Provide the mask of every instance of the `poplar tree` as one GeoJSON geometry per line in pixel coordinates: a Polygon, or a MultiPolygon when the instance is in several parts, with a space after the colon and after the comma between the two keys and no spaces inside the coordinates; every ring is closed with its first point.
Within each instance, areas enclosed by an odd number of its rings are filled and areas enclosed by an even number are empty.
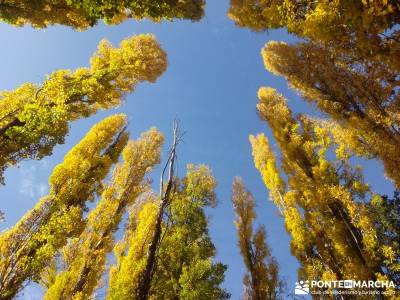
{"type": "Polygon", "coordinates": [[[162,224],[165,212],[171,201],[171,197],[174,187],[175,167],[177,155],[177,147],[182,137],[180,131],[179,122],[175,120],[173,128],[173,143],[166,163],[161,174],[160,185],[160,194],[159,196],[160,200],[158,206],[157,213],[154,225],[154,229],[151,233],[152,237],[151,237],[143,269],[141,273],[139,281],[135,290],[135,296],[139,300],[146,300],[149,298],[149,294],[154,274],[157,267],[157,253],[159,249],[162,238],[162,224]],[[164,178],[168,171],[168,178],[166,183],[164,182],[164,178]]]}
{"type": "MultiPolygon", "coordinates": [[[[223,282],[226,266],[212,261],[215,254],[215,248],[210,239],[208,232],[208,222],[204,212],[204,207],[215,205],[215,187],[216,183],[209,169],[204,166],[193,166],[189,165],[186,177],[182,179],[174,178],[174,187],[162,226],[163,233],[156,255],[156,265],[154,269],[148,299],[226,299],[230,296],[219,286],[223,282]]],[[[110,284],[107,299],[139,299],[140,295],[138,289],[147,264],[149,249],[156,226],[157,217],[159,210],[160,200],[153,194],[144,206],[128,233],[124,242],[118,244],[116,248],[117,265],[110,270],[110,284]]]]}
{"type": "Polygon", "coordinates": [[[349,146],[359,155],[377,158],[383,162],[387,175],[394,180],[399,189],[400,183],[399,171],[400,159],[398,150],[400,143],[399,105],[400,39],[400,31],[397,26],[400,21],[400,4],[396,1],[347,1],[341,0],[333,1],[321,0],[315,1],[271,0],[232,0],[229,15],[239,25],[258,31],[282,27],[308,41],[292,45],[276,42],[269,42],[262,52],[265,64],[268,70],[277,75],[285,76],[290,86],[294,88],[308,101],[315,104],[342,126],[345,131],[356,139],[348,138],[349,146]]]}
{"type": "Polygon", "coordinates": [[[214,262],[216,251],[208,232],[208,221],[204,211],[206,207],[215,207],[217,203],[215,194],[216,182],[209,168],[204,165],[188,165],[186,176],[175,182],[174,192],[171,198],[171,203],[166,210],[168,216],[163,225],[164,236],[161,242],[157,258],[157,265],[150,291],[149,299],[227,299],[231,297],[221,286],[227,266],[219,262],[214,262]]]}
{"type": "Polygon", "coordinates": [[[319,35],[321,40],[324,33],[327,37],[328,34],[342,36],[349,32],[365,30],[369,32],[376,32],[386,28],[389,28],[398,22],[400,6],[398,2],[394,0],[382,1],[366,1],[360,0],[350,1],[340,0],[330,1],[326,0],[308,1],[284,0],[232,0],[228,14],[238,25],[248,27],[254,30],[258,31],[287,26],[289,31],[298,34],[310,34],[319,35]],[[332,27],[338,26],[335,33],[332,27]]]}
{"type": "Polygon", "coordinates": [[[275,258],[271,255],[271,251],[267,243],[266,238],[267,233],[263,225],[253,231],[253,224],[256,217],[254,197],[246,187],[242,179],[238,177],[233,182],[231,198],[236,216],[235,222],[237,230],[239,248],[247,270],[243,280],[246,290],[245,289],[244,299],[259,300],[270,300],[281,299],[281,295],[283,288],[283,283],[279,277],[279,267],[275,258]]]}
{"type": "Polygon", "coordinates": [[[377,233],[378,240],[382,248],[385,253],[385,257],[382,264],[384,269],[386,270],[386,274],[396,285],[398,290],[400,290],[400,192],[395,190],[393,197],[391,198],[386,195],[374,197],[368,205],[374,216],[374,226],[377,233]]]}
{"type": "Polygon", "coordinates": [[[237,25],[250,28],[255,31],[262,31],[270,29],[285,27],[289,32],[312,41],[333,46],[342,53],[354,55],[387,62],[388,64],[396,65],[398,71],[400,67],[398,60],[400,53],[400,31],[396,26],[400,21],[400,4],[397,0],[381,1],[372,1],[356,0],[352,1],[342,0],[331,1],[327,0],[308,1],[288,0],[232,0],[228,15],[237,25]]]}
{"type": "Polygon", "coordinates": [[[126,115],[115,115],[107,118],[95,125],[79,143],[67,153],[62,163],[55,167],[49,179],[49,193],[38,202],[33,209],[27,212],[17,224],[0,235],[0,299],[12,299],[22,287],[26,281],[38,281],[42,271],[51,261],[56,251],[65,245],[68,238],[76,236],[83,230],[85,222],[82,217],[86,207],[85,203],[95,197],[97,193],[101,192],[102,186],[101,181],[107,174],[112,164],[117,161],[120,153],[127,142],[126,125],[126,115]]]}
{"type": "Polygon", "coordinates": [[[127,93],[132,92],[139,83],[145,81],[154,82],[165,71],[167,64],[166,56],[153,35],[137,35],[122,41],[119,48],[115,48],[106,40],[101,41],[96,52],[91,59],[90,68],[80,68],[74,71],[66,70],[61,70],[51,73],[41,85],[26,83],[12,91],[4,91],[0,93],[0,182],[4,182],[3,173],[7,167],[16,164],[24,159],[40,159],[51,154],[53,147],[58,144],[62,143],[69,130],[69,122],[92,115],[99,111],[119,106],[127,93]]]}
{"type": "Polygon", "coordinates": [[[159,203],[159,199],[154,195],[149,193],[143,204],[139,206],[138,212],[129,213],[129,226],[125,233],[124,238],[115,245],[114,252],[116,259],[116,265],[111,266],[109,274],[109,282],[107,295],[106,299],[137,299],[137,293],[136,289],[145,268],[147,260],[148,249],[154,233],[159,203]]]}
{"type": "Polygon", "coordinates": [[[250,136],[255,165],[261,174],[273,200],[281,210],[285,221],[286,228],[292,237],[291,250],[300,263],[299,277],[303,279],[336,280],[351,278],[358,280],[388,280],[385,269],[382,268],[382,261],[388,257],[390,251],[379,243],[374,225],[374,216],[366,204],[375,196],[363,181],[361,170],[350,167],[348,154],[337,150],[335,159],[328,159],[329,151],[335,153],[335,146],[326,128],[303,115],[294,118],[283,97],[271,88],[260,88],[259,93],[259,103],[257,107],[261,118],[269,124],[281,153],[282,168],[287,177],[287,183],[283,179],[274,154],[265,135],[250,136]]]}
{"type": "Polygon", "coordinates": [[[114,171],[111,184],[105,187],[100,201],[87,218],[87,223],[84,230],[79,237],[73,239],[61,252],[63,256],[63,270],[57,275],[45,294],[44,299],[90,299],[105,269],[106,255],[112,250],[114,242],[113,234],[118,228],[126,208],[134,203],[141,192],[147,189],[148,184],[144,179],[145,175],[152,170],[155,164],[159,163],[160,157],[160,149],[163,142],[163,136],[154,128],[143,134],[137,141],[129,141],[122,153],[123,163],[118,164],[114,171]]]}
{"type": "Polygon", "coordinates": [[[98,20],[103,20],[107,25],[118,24],[129,18],[138,20],[143,19],[149,19],[155,22],[159,22],[163,20],[184,19],[189,19],[193,21],[199,21],[204,13],[205,0],[182,0],[178,1],[158,0],[125,0],[121,1],[117,0],[87,0],[83,1],[75,0],[59,0],[55,1],[45,0],[3,0],[0,4],[0,20],[16,26],[21,26],[29,24],[36,28],[44,28],[50,25],[59,24],[69,26],[79,30],[84,30],[97,24],[98,20]]]}
{"type": "Polygon", "coordinates": [[[400,187],[400,175],[398,171],[400,164],[400,113],[400,100],[398,72],[381,63],[376,63],[370,60],[353,61],[353,58],[341,55],[335,55],[334,50],[324,46],[313,43],[300,43],[292,46],[281,42],[269,42],[262,51],[265,64],[268,70],[275,74],[284,76],[292,87],[296,89],[306,101],[314,104],[340,125],[346,132],[342,137],[347,136],[348,148],[352,149],[359,155],[378,158],[383,162],[387,175],[393,179],[398,187],[400,187]]]}

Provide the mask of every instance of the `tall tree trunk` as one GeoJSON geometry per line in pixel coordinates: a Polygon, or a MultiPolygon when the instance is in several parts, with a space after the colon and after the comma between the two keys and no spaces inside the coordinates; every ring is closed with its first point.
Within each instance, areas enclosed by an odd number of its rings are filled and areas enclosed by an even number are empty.
{"type": "Polygon", "coordinates": [[[149,295],[152,280],[157,264],[157,254],[161,238],[162,230],[162,222],[165,209],[170,204],[171,193],[174,186],[174,170],[176,159],[176,148],[180,139],[179,123],[176,121],[174,124],[173,134],[174,132],[173,143],[169,157],[165,166],[160,179],[160,202],[155,225],[154,234],[148,250],[146,265],[138,285],[137,292],[137,300],[147,300],[149,295]],[[168,167],[168,181],[164,190],[164,177],[168,167]]]}

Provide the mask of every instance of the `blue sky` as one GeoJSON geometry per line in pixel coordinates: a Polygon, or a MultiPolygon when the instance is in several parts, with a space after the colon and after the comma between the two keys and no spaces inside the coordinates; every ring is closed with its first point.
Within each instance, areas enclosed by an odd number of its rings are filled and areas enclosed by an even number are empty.
{"type": "MultiPolygon", "coordinates": [[[[288,292],[292,292],[296,277],[297,261],[290,255],[289,240],[277,210],[268,199],[268,193],[253,165],[248,135],[263,132],[270,136],[270,131],[258,118],[256,113],[257,91],[260,86],[267,85],[274,87],[290,99],[289,104],[297,112],[316,112],[296,96],[295,92],[288,89],[284,80],[265,71],[259,51],[268,40],[295,41],[284,30],[272,31],[268,33],[255,33],[236,27],[226,15],[229,0],[219,1],[208,1],[205,17],[199,22],[178,21],[156,24],[146,21],[140,22],[128,21],[117,26],[100,25],[84,32],[77,32],[66,27],[56,26],[43,30],[34,30],[30,28],[16,28],[0,23],[0,36],[1,44],[0,90],[13,89],[27,81],[39,83],[51,72],[63,68],[72,69],[88,65],[89,58],[102,38],[107,38],[116,46],[123,38],[142,33],[154,33],[168,54],[169,68],[155,84],[142,84],[133,94],[129,94],[121,108],[102,112],[90,118],[73,123],[65,144],[56,147],[52,156],[40,161],[24,161],[19,168],[10,168],[6,173],[6,186],[0,186],[1,209],[6,213],[6,222],[0,224],[0,230],[13,225],[47,190],[47,179],[55,165],[59,163],[70,148],[82,138],[91,126],[106,116],[119,112],[127,113],[130,121],[129,129],[134,137],[154,125],[165,134],[168,143],[171,139],[171,129],[174,118],[179,118],[186,133],[184,142],[179,149],[179,175],[184,176],[186,163],[204,163],[211,167],[219,184],[217,190],[219,202],[218,208],[206,211],[210,214],[210,231],[218,253],[216,258],[229,266],[224,285],[232,295],[232,299],[238,299],[243,292],[242,277],[245,270],[238,250],[235,230],[233,222],[234,216],[230,201],[231,181],[239,174],[257,199],[258,222],[265,224],[268,232],[268,241],[280,265],[282,276],[287,280],[288,292]]],[[[392,185],[385,180],[381,166],[369,161],[365,166],[369,180],[378,192],[392,193],[392,185]]],[[[41,299],[37,288],[27,288],[20,299],[41,299]]],[[[153,175],[158,182],[159,169],[153,175]]]]}

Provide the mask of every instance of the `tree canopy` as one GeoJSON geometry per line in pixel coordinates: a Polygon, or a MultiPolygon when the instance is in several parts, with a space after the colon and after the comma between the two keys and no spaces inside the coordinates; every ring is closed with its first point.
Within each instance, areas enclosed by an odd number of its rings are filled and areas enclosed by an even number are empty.
{"type": "Polygon", "coordinates": [[[396,185],[400,188],[400,180],[398,170],[400,163],[399,151],[400,143],[400,100],[398,71],[381,62],[375,62],[369,59],[363,59],[356,61],[351,57],[343,55],[338,55],[331,48],[313,43],[300,43],[293,45],[274,41],[269,43],[263,48],[262,55],[267,69],[275,74],[284,76],[291,87],[297,90],[306,101],[314,104],[329,116],[346,131],[348,148],[359,155],[371,158],[376,157],[384,163],[386,173],[395,181],[396,185]]]}
{"type": "Polygon", "coordinates": [[[237,230],[239,248],[248,272],[244,275],[243,282],[245,286],[244,299],[261,300],[273,300],[282,299],[282,294],[284,286],[283,282],[280,278],[278,264],[275,258],[271,255],[271,251],[266,239],[266,230],[264,226],[260,226],[254,231],[253,224],[256,217],[255,206],[255,199],[249,190],[247,190],[243,181],[239,176],[234,181],[232,187],[232,201],[236,216],[235,222],[237,230]]]}
{"type": "Polygon", "coordinates": [[[121,105],[124,97],[128,92],[132,92],[138,84],[144,81],[153,82],[164,72],[167,66],[166,54],[152,35],[137,35],[122,41],[119,48],[114,48],[106,39],[100,42],[97,52],[92,56],[89,68],[80,68],[74,71],[66,70],[58,70],[49,75],[45,81],[39,86],[32,83],[26,83],[12,91],[4,91],[0,93],[0,182],[4,182],[3,173],[6,168],[19,162],[24,159],[40,159],[51,154],[55,145],[62,143],[69,130],[69,122],[93,115],[99,110],[104,110],[121,105]]]}
{"type": "Polygon", "coordinates": [[[374,223],[375,217],[373,211],[365,204],[374,199],[379,199],[379,195],[373,193],[363,179],[360,168],[352,168],[349,162],[349,155],[339,149],[327,129],[305,115],[293,116],[282,95],[272,88],[260,88],[259,93],[259,103],[257,107],[261,118],[268,123],[282,155],[281,168],[276,163],[276,157],[265,135],[250,136],[255,164],[260,171],[273,201],[280,209],[285,221],[286,228],[291,235],[291,250],[301,264],[299,278],[311,280],[337,280],[348,278],[363,280],[375,279],[389,280],[389,275],[384,265],[384,261],[389,259],[391,246],[379,243],[374,223]],[[333,160],[327,153],[337,153],[333,160]],[[282,171],[286,174],[287,180],[283,180],[282,171]]]}
{"type": "MultiPolygon", "coordinates": [[[[400,188],[400,1],[396,0],[230,0],[228,16],[237,25],[259,33],[280,28],[288,33],[288,42],[271,40],[260,50],[265,68],[274,75],[280,76],[318,113],[296,114],[289,106],[285,97],[272,87],[261,87],[258,92],[258,117],[269,126],[270,132],[249,136],[254,163],[290,238],[290,252],[299,262],[297,281],[367,281],[370,295],[361,295],[361,299],[400,299],[400,192],[380,194],[366,181],[360,161],[374,159],[383,165],[385,173],[396,189],[400,188]],[[371,288],[370,281],[389,281],[389,287],[371,288]]],[[[98,298],[99,293],[108,300],[226,300],[231,296],[223,286],[227,266],[217,259],[217,250],[211,238],[208,211],[217,205],[217,181],[209,166],[188,164],[185,175],[178,176],[178,146],[183,139],[178,120],[174,122],[172,144],[160,169],[155,168],[162,160],[163,134],[153,127],[135,139],[129,139],[127,115],[117,114],[106,117],[92,127],[53,170],[48,180],[49,190],[16,224],[0,232],[0,299],[14,299],[32,282],[42,285],[45,300],[82,300],[98,298]],[[159,191],[155,191],[152,171],[160,175],[159,191]]],[[[140,34],[123,40],[118,47],[103,39],[92,56],[88,67],[55,70],[40,83],[27,82],[11,90],[0,91],[0,184],[5,184],[4,171],[26,159],[39,160],[51,155],[56,146],[64,143],[73,122],[122,105],[127,94],[133,92],[143,82],[155,83],[168,67],[167,55],[153,34],[140,34]]],[[[179,20],[199,21],[204,15],[205,0],[0,0],[0,21],[19,27],[28,25],[37,30],[60,24],[79,31],[86,30],[102,21],[109,26],[130,19],[160,22],[179,20]]],[[[230,195],[234,211],[238,249],[244,262],[243,300],[276,300],[285,298],[285,286],[278,263],[267,240],[267,228],[257,216],[256,200],[241,178],[235,177],[230,195]]],[[[314,299],[354,299],[337,293],[342,287],[310,287],[314,299]]],[[[354,285],[348,292],[357,292],[354,285]]],[[[0,222],[5,218],[0,210],[0,222]]]]}
{"type": "Polygon", "coordinates": [[[105,178],[112,164],[118,160],[119,155],[127,141],[127,135],[124,131],[126,126],[126,115],[115,115],[105,119],[94,126],[80,142],[65,155],[64,161],[54,169],[49,179],[50,192],[36,203],[34,208],[26,213],[17,224],[0,235],[0,299],[12,299],[22,287],[24,282],[28,280],[38,281],[43,270],[49,263],[57,251],[67,243],[68,239],[77,235],[84,229],[85,222],[83,216],[87,201],[93,199],[102,189],[101,180],[105,178]]]}
{"type": "Polygon", "coordinates": [[[5,0],[0,3],[0,20],[16,26],[21,26],[29,24],[36,28],[44,28],[50,25],[60,24],[72,27],[79,30],[84,30],[97,24],[99,20],[103,20],[107,25],[118,24],[129,18],[140,19],[149,19],[157,23],[162,20],[185,19],[196,21],[201,19],[204,13],[205,0],[124,0],[120,1],[116,0],[86,0],[82,1],[74,0],[37,0],[33,1],[27,0],[5,0]]]}
{"type": "Polygon", "coordinates": [[[160,162],[160,148],[163,142],[163,136],[154,128],[143,134],[137,141],[129,141],[122,152],[123,162],[117,165],[114,170],[111,183],[105,186],[100,201],[87,217],[85,229],[78,237],[74,238],[61,250],[62,256],[62,268],[51,282],[47,282],[47,291],[43,299],[89,299],[98,285],[105,270],[106,256],[113,248],[114,240],[113,235],[118,228],[126,209],[135,203],[140,194],[149,188],[144,176],[151,171],[155,164],[160,162]]]}
{"type": "MultiPolygon", "coordinates": [[[[208,167],[202,165],[198,166],[188,165],[186,177],[180,179],[176,178],[174,185],[174,191],[171,195],[171,200],[166,211],[167,215],[162,223],[163,235],[157,254],[157,263],[151,283],[149,299],[226,299],[230,296],[221,286],[226,268],[223,264],[214,262],[215,248],[209,236],[208,229],[208,221],[204,212],[204,207],[215,205],[215,190],[216,183],[208,167]]],[[[131,226],[124,239],[116,246],[117,265],[110,270],[110,283],[108,299],[137,299],[140,278],[145,268],[147,249],[150,243],[149,237],[154,233],[156,218],[160,201],[154,194],[151,193],[137,217],[131,221],[131,226]]]]}

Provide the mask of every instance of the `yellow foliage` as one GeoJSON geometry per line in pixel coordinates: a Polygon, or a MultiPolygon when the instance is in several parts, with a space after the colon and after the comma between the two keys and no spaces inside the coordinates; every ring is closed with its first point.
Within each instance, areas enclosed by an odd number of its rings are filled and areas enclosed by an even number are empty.
{"type": "Polygon", "coordinates": [[[391,64],[370,59],[356,58],[338,53],[332,47],[314,43],[301,43],[294,45],[272,41],[267,44],[261,52],[267,69],[277,75],[285,76],[290,86],[298,91],[305,100],[316,105],[320,109],[331,117],[337,123],[321,122],[329,126],[335,139],[340,141],[346,145],[338,149],[338,154],[346,158],[346,154],[355,153],[360,156],[379,158],[383,162],[387,175],[395,181],[396,185],[400,185],[400,179],[398,169],[400,165],[400,155],[398,150],[400,146],[399,133],[399,96],[397,92],[398,82],[395,78],[398,74],[398,70],[391,64]]]}
{"type": "Polygon", "coordinates": [[[126,125],[126,117],[122,115],[115,115],[105,119],[94,126],[80,142],[65,156],[64,161],[55,168],[49,180],[50,190],[48,195],[44,197],[14,226],[0,235],[0,298],[5,299],[13,298],[26,280],[38,280],[43,270],[50,262],[56,251],[65,245],[68,238],[78,235],[83,229],[85,223],[82,216],[86,201],[93,198],[102,188],[101,181],[107,174],[112,164],[118,160],[119,154],[126,143],[127,135],[123,133],[126,125]]]}
{"type": "MultiPolygon", "coordinates": [[[[268,123],[280,150],[282,168],[287,176],[287,185],[277,173],[275,157],[264,135],[250,138],[253,148],[254,165],[259,170],[270,193],[281,196],[279,201],[275,201],[278,207],[283,207],[283,215],[286,227],[291,236],[291,250],[301,263],[300,274],[306,278],[355,278],[362,280],[375,277],[375,272],[384,259],[383,248],[378,241],[372,212],[366,204],[368,197],[373,197],[368,186],[364,182],[359,168],[352,168],[349,163],[347,154],[333,159],[331,155],[337,147],[335,135],[318,120],[314,120],[302,115],[293,117],[284,97],[271,88],[262,88],[259,92],[259,103],[257,107],[261,118],[268,123]],[[268,161],[274,162],[268,167],[268,161]]],[[[281,59],[287,59],[286,55],[281,59]]]]}
{"type": "Polygon", "coordinates": [[[256,217],[255,206],[255,201],[251,193],[246,188],[242,179],[237,177],[234,181],[232,187],[232,194],[231,198],[236,214],[236,221],[235,221],[239,243],[239,248],[248,273],[244,277],[243,282],[246,288],[245,293],[252,299],[278,299],[282,287],[282,283],[279,278],[279,268],[277,263],[271,252],[266,240],[266,229],[262,226],[253,231],[253,224],[256,217]]]}
{"type": "Polygon", "coordinates": [[[35,28],[45,28],[51,25],[59,24],[72,27],[78,30],[85,30],[95,25],[101,20],[106,24],[111,25],[118,24],[129,18],[133,18],[139,20],[144,19],[149,19],[154,22],[159,22],[163,20],[184,19],[189,19],[193,21],[198,21],[203,16],[205,2],[202,0],[182,0],[173,2],[162,0],[123,1],[111,0],[104,0],[100,1],[92,0],[79,1],[75,0],[37,0],[33,1],[27,0],[4,0],[0,12],[0,20],[16,26],[23,26],[28,24],[35,28]]]}
{"type": "Polygon", "coordinates": [[[125,94],[133,91],[138,84],[144,81],[153,82],[164,72],[167,66],[166,54],[161,48],[153,35],[138,35],[123,40],[118,48],[113,47],[110,43],[104,40],[100,42],[98,50],[91,59],[91,66],[87,68],[80,68],[74,71],[64,70],[59,70],[47,76],[43,84],[39,86],[29,83],[25,83],[13,91],[4,91],[0,93],[0,182],[4,181],[2,175],[7,167],[14,165],[24,159],[39,159],[51,154],[53,147],[63,141],[69,130],[69,122],[95,114],[99,110],[119,106],[122,102],[125,94]]]}
{"type": "Polygon", "coordinates": [[[129,141],[122,152],[123,162],[117,165],[113,173],[111,185],[106,186],[102,194],[102,198],[96,207],[88,216],[85,230],[73,241],[62,250],[64,257],[64,268],[56,277],[53,284],[49,287],[43,299],[86,299],[90,298],[104,271],[105,267],[106,255],[113,247],[113,233],[117,230],[127,206],[132,205],[140,193],[147,188],[147,184],[144,180],[144,176],[151,171],[155,164],[159,163],[160,157],[160,149],[163,142],[163,136],[154,128],[143,134],[137,141],[129,141]]]}
{"type": "Polygon", "coordinates": [[[256,136],[250,135],[249,139],[252,147],[252,152],[254,160],[255,167],[259,170],[262,176],[263,180],[265,184],[268,188],[270,192],[270,197],[280,209],[282,211],[285,207],[282,197],[285,192],[286,188],[285,182],[283,180],[280,175],[280,172],[276,164],[275,156],[269,144],[268,140],[264,134],[260,134],[256,136]]]}
{"type": "Polygon", "coordinates": [[[113,266],[110,270],[110,278],[109,289],[107,299],[114,299],[118,300],[127,299],[132,299],[142,273],[146,265],[147,254],[148,246],[152,238],[152,233],[155,227],[155,222],[158,210],[158,200],[153,198],[147,202],[137,216],[136,227],[131,233],[128,241],[129,245],[129,249],[126,255],[121,255],[117,252],[117,266],[113,266]]]}
{"type": "Polygon", "coordinates": [[[231,0],[228,16],[239,26],[247,27],[255,31],[261,31],[276,28],[285,27],[289,32],[297,35],[302,38],[320,44],[324,44],[334,48],[342,55],[346,56],[361,57],[386,63],[387,67],[399,70],[400,64],[398,59],[399,53],[398,41],[399,31],[396,27],[400,10],[400,3],[396,0],[326,0],[306,1],[284,0],[231,0]]]}

